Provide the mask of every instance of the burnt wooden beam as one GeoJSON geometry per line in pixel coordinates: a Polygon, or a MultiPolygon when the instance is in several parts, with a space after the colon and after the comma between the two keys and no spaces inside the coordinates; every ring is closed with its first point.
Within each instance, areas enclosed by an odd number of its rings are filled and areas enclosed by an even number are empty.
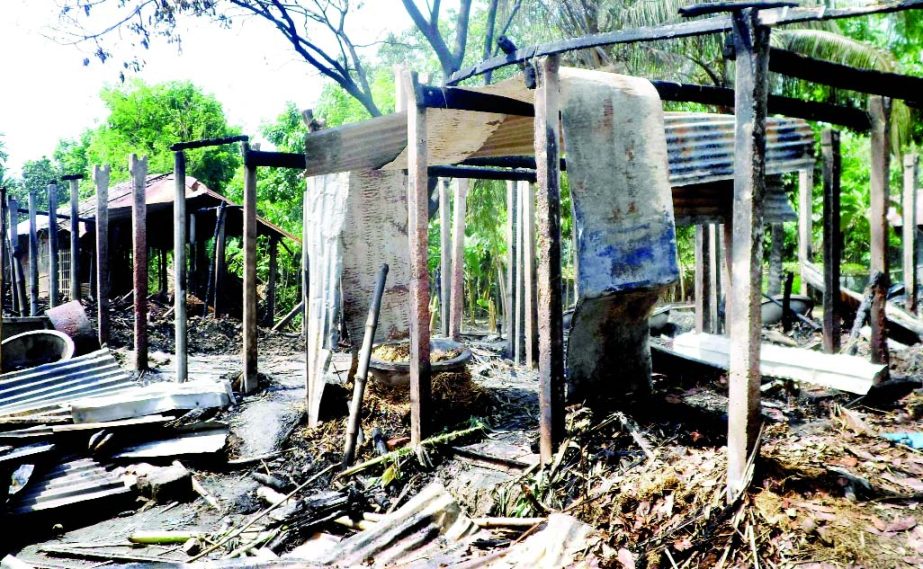
{"type": "Polygon", "coordinates": [[[828,353],[838,353],[840,346],[840,301],[839,297],[840,269],[842,246],[840,231],[840,174],[841,170],[840,133],[826,128],[822,134],[823,170],[824,174],[823,185],[824,189],[823,202],[823,249],[824,281],[825,288],[823,294],[823,350],[828,353]]]}
{"type": "Polygon", "coordinates": [[[273,235],[269,240],[269,268],[267,298],[264,322],[271,328],[274,324],[274,320],[276,308],[276,295],[278,264],[278,251],[279,239],[273,235]]]}
{"type": "MultiPolygon", "coordinates": [[[[535,158],[531,156],[505,156],[501,157],[476,157],[468,158],[459,163],[462,166],[475,166],[499,168],[522,169],[535,170],[536,166],[535,158]]],[[[559,166],[561,171],[566,171],[566,159],[561,157],[559,166]]]]}
{"type": "Polygon", "coordinates": [[[557,447],[564,438],[564,367],[563,316],[561,279],[560,154],[559,57],[549,56],[536,62],[538,84],[535,94],[535,154],[537,166],[538,189],[536,206],[538,271],[538,299],[539,371],[540,435],[539,444],[542,463],[547,464],[551,462],[557,447]]]}
{"type": "Polygon", "coordinates": [[[186,271],[186,226],[187,220],[186,209],[186,156],[184,150],[174,152],[174,173],[175,189],[173,215],[174,235],[174,320],[176,382],[185,382],[188,378],[187,324],[186,271]]]}
{"type": "Polygon", "coordinates": [[[766,126],[768,83],[768,53],[770,29],[759,24],[759,13],[750,7],[736,12],[732,15],[734,44],[737,51],[735,103],[735,138],[737,151],[734,166],[735,173],[731,223],[726,239],[729,254],[729,269],[731,281],[727,290],[727,328],[730,337],[728,435],[728,497],[737,496],[749,483],[747,473],[750,456],[756,451],[761,422],[760,410],[761,268],[763,237],[763,200],[765,192],[766,126]]]}
{"type": "MultiPolygon", "coordinates": [[[[420,105],[419,100],[409,99],[406,119],[408,171],[408,230],[411,274],[410,279],[410,392],[411,414],[411,445],[419,445],[428,435],[431,428],[431,384],[429,314],[428,243],[429,195],[428,150],[426,108],[420,105]]],[[[417,75],[405,70],[402,77],[406,93],[418,93],[417,75]]]]}
{"type": "Polygon", "coordinates": [[[16,302],[19,315],[24,316],[26,311],[26,296],[25,277],[21,261],[22,255],[22,250],[19,243],[18,229],[19,219],[18,215],[21,211],[18,206],[17,200],[11,196],[8,201],[9,218],[10,222],[9,239],[9,245],[14,284],[16,302]]]}
{"type": "MultiPolygon", "coordinates": [[[[78,217],[78,221],[82,222],[86,224],[95,224],[95,220],[91,218],[82,217],[78,217]]],[[[57,220],[69,220],[70,216],[69,215],[57,213],[55,216],[57,220]]],[[[48,210],[36,209],[36,215],[43,215],[50,218],[48,210]]],[[[27,214],[31,211],[27,208],[16,207],[16,212],[21,213],[27,214]]]]}
{"type": "Polygon", "coordinates": [[[86,178],[86,175],[82,173],[76,173],[74,174],[66,174],[61,176],[60,180],[65,181],[78,181],[86,178]]]}
{"type": "Polygon", "coordinates": [[[506,223],[507,266],[506,277],[506,310],[504,316],[504,333],[506,337],[506,358],[513,359],[515,351],[515,288],[517,280],[517,243],[516,239],[518,223],[518,218],[516,214],[518,208],[516,183],[508,180],[507,184],[506,205],[507,216],[506,223]]]}
{"type": "MultiPolygon", "coordinates": [[[[468,78],[511,65],[527,62],[538,57],[606,46],[683,38],[731,32],[733,26],[731,17],[719,16],[711,18],[658,26],[643,27],[590,35],[572,39],[556,41],[524,48],[483,61],[471,67],[457,71],[448,78],[447,83],[452,86],[468,78]]],[[[758,18],[760,26],[773,26],[850,18],[868,15],[890,13],[923,7],[923,0],[904,0],[860,7],[835,9],[823,7],[811,8],[779,8],[760,11],[758,18]]]]}
{"type": "Polygon", "coordinates": [[[872,96],[869,100],[869,110],[872,118],[870,180],[871,274],[881,273],[883,277],[880,285],[875,287],[869,316],[872,334],[870,345],[872,362],[888,364],[887,328],[886,309],[887,293],[890,283],[887,251],[889,224],[887,218],[889,203],[890,131],[890,100],[877,96],[872,96]]]}
{"type": "Polygon", "coordinates": [[[916,214],[917,204],[917,192],[919,188],[919,155],[914,153],[907,153],[904,157],[904,183],[902,204],[903,214],[902,240],[903,254],[903,267],[906,303],[905,304],[906,309],[913,314],[917,314],[917,267],[918,263],[917,248],[917,234],[919,221],[916,214]]]}
{"type": "Polygon", "coordinates": [[[304,170],[306,167],[306,157],[304,153],[294,153],[265,151],[249,149],[244,154],[244,166],[250,168],[267,167],[297,169],[304,170]]]}
{"type": "MultiPolygon", "coordinates": [[[[257,245],[257,189],[256,166],[245,164],[244,181],[243,245],[244,253],[243,292],[243,345],[242,349],[243,369],[241,388],[243,393],[252,393],[258,388],[257,307],[257,284],[256,267],[257,245]]],[[[244,156],[249,154],[249,146],[246,142],[241,145],[244,156]]]]}
{"type": "Polygon", "coordinates": [[[520,194],[522,198],[521,218],[522,234],[522,259],[523,311],[524,362],[526,366],[533,369],[537,366],[538,356],[537,309],[536,280],[535,245],[535,193],[531,184],[525,182],[521,182],[520,194]]]}
{"type": "Polygon", "coordinates": [[[98,338],[101,345],[106,346],[109,340],[109,315],[108,311],[110,286],[109,271],[108,222],[108,188],[110,173],[110,167],[94,166],[93,175],[96,191],[96,255],[98,338]]]}
{"type": "Polygon", "coordinates": [[[714,2],[703,4],[698,4],[679,8],[678,13],[684,17],[696,17],[704,15],[708,15],[747,8],[769,9],[774,8],[795,7],[799,4],[795,2],[782,2],[760,1],[746,2],[742,1],[740,2],[714,2]]]}
{"type": "MultiPolygon", "coordinates": [[[[870,122],[867,111],[857,108],[802,100],[783,96],[768,95],[768,113],[813,121],[825,122],[860,132],[869,132],[870,122]]],[[[678,83],[656,80],[652,82],[663,100],[679,102],[693,102],[712,106],[733,107],[735,98],[734,89],[710,86],[678,83]]]]}
{"type": "Polygon", "coordinates": [[[714,333],[714,324],[710,308],[710,298],[713,293],[712,286],[712,252],[709,225],[695,225],[695,269],[694,278],[695,328],[697,333],[714,333]]]}
{"type": "Polygon", "coordinates": [[[858,92],[914,102],[923,101],[923,78],[895,73],[874,70],[860,69],[850,66],[805,56],[788,50],[771,48],[769,69],[776,73],[840,89],[845,89],[858,92]]]}
{"type": "Polygon", "coordinates": [[[146,180],[148,163],[146,157],[140,159],[133,153],[129,160],[129,171],[132,177],[132,234],[133,254],[132,258],[133,268],[134,338],[134,370],[143,371],[148,368],[147,316],[148,310],[147,300],[148,292],[148,262],[146,212],[146,180]]]}
{"type": "Polygon", "coordinates": [[[239,142],[247,142],[250,138],[246,135],[235,135],[235,136],[212,138],[181,142],[171,145],[170,150],[175,152],[185,150],[207,147],[217,146],[239,142]]]}
{"type": "Polygon", "coordinates": [[[426,108],[445,109],[472,111],[530,117],[535,115],[534,106],[530,103],[502,96],[453,87],[440,87],[424,85],[420,87],[419,96],[420,104],[426,108]]]}
{"type": "Polygon", "coordinates": [[[431,166],[428,168],[429,176],[434,177],[448,177],[460,179],[502,180],[511,181],[527,181],[535,183],[536,178],[535,170],[503,169],[485,167],[463,166],[431,166]]]}

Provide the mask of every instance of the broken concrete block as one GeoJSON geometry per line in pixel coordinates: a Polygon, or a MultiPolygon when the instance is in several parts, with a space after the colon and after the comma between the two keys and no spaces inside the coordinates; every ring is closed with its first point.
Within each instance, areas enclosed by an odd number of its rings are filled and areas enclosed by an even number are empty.
{"type": "Polygon", "coordinates": [[[141,494],[158,502],[166,502],[188,498],[193,493],[191,474],[181,463],[175,461],[172,465],[165,467],[160,467],[145,463],[141,463],[134,465],[127,470],[129,477],[133,477],[136,488],[141,494]]]}

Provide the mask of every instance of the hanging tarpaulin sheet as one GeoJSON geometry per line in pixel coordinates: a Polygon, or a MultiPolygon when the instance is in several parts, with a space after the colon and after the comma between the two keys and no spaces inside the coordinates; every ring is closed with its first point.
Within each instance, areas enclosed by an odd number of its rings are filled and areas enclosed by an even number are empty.
{"type": "Polygon", "coordinates": [[[406,338],[409,333],[409,283],[410,279],[409,244],[407,233],[407,199],[406,176],[403,172],[371,170],[350,173],[345,222],[342,235],[342,278],[344,318],[354,352],[361,346],[369,307],[379,269],[383,263],[389,264],[389,272],[382,301],[375,340],[379,342],[406,338]]]}
{"type": "Polygon", "coordinates": [[[561,90],[563,135],[568,165],[568,178],[574,207],[577,248],[578,299],[569,339],[567,359],[568,395],[569,400],[605,397],[619,398],[631,392],[642,394],[650,389],[650,363],[648,318],[659,294],[679,277],[673,208],[663,110],[657,90],[644,79],[586,70],[561,69],[561,90]]]}
{"type": "Polygon", "coordinates": [[[306,324],[306,360],[308,379],[309,425],[316,425],[325,384],[324,375],[331,356],[331,350],[336,347],[338,340],[337,322],[339,317],[340,293],[340,281],[342,269],[341,236],[346,215],[349,178],[348,172],[308,178],[304,197],[305,203],[306,246],[308,254],[309,275],[308,298],[308,320],[306,324]]]}

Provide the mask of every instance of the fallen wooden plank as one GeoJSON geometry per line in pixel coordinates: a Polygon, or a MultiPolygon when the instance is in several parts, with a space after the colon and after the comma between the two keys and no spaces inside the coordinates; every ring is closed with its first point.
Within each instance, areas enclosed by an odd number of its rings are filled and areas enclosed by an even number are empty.
{"type": "Polygon", "coordinates": [[[112,421],[162,413],[175,410],[189,410],[199,408],[226,407],[234,400],[229,383],[222,381],[203,381],[199,380],[185,383],[159,383],[124,391],[116,395],[92,398],[74,402],[71,406],[72,417],[75,423],[83,423],[112,421]]]}
{"type": "MultiPolygon", "coordinates": [[[[887,368],[882,364],[873,364],[856,356],[825,354],[799,348],[792,348],[762,343],[760,351],[760,374],[765,376],[816,384],[864,396],[874,383],[878,381],[887,368]]],[[[688,357],[727,369],[729,360],[729,340],[725,337],[716,335],[687,333],[676,337],[673,342],[673,350],[688,357]]]]}

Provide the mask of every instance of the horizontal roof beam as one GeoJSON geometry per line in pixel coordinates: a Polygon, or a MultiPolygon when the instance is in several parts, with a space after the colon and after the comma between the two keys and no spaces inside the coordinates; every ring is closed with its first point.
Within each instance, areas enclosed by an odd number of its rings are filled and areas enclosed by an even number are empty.
{"type": "Polygon", "coordinates": [[[769,70],[775,73],[837,88],[915,102],[923,101],[923,78],[874,70],[858,69],[850,66],[805,56],[791,51],[775,48],[770,49],[769,70]]]}
{"type": "Polygon", "coordinates": [[[503,169],[483,167],[453,166],[429,166],[428,171],[429,177],[461,178],[487,180],[524,181],[533,183],[536,182],[536,170],[509,169],[503,169]]]}
{"type": "Polygon", "coordinates": [[[436,109],[446,109],[483,112],[530,117],[535,116],[534,107],[532,103],[497,95],[454,87],[436,87],[427,85],[420,88],[421,106],[436,109]]]}
{"type": "MultiPolygon", "coordinates": [[[[468,78],[510,65],[526,62],[537,57],[605,46],[701,36],[726,32],[732,29],[732,17],[723,16],[659,26],[644,27],[590,35],[547,43],[520,49],[510,53],[489,59],[469,68],[458,71],[448,78],[447,84],[453,85],[468,78]]],[[[874,14],[890,13],[923,7],[923,0],[902,0],[862,7],[836,9],[818,8],[779,8],[759,11],[759,18],[762,25],[773,26],[848,18],[874,14]]]]}
{"type": "MultiPolygon", "coordinates": [[[[768,96],[768,113],[807,120],[823,122],[852,129],[858,132],[867,132],[870,128],[870,121],[867,111],[858,108],[821,103],[773,95],[768,96]]],[[[664,81],[651,81],[663,100],[678,102],[690,102],[732,108],[734,107],[734,90],[729,88],[686,84],[664,81]]]]}
{"type": "Polygon", "coordinates": [[[302,153],[295,153],[277,152],[253,150],[247,150],[244,156],[244,162],[246,167],[269,167],[299,169],[302,170],[306,169],[306,156],[302,153]]]}
{"type": "Polygon", "coordinates": [[[217,146],[239,142],[248,142],[250,138],[246,135],[236,135],[227,137],[203,139],[198,140],[181,142],[171,145],[170,150],[174,152],[197,148],[217,146]]]}

